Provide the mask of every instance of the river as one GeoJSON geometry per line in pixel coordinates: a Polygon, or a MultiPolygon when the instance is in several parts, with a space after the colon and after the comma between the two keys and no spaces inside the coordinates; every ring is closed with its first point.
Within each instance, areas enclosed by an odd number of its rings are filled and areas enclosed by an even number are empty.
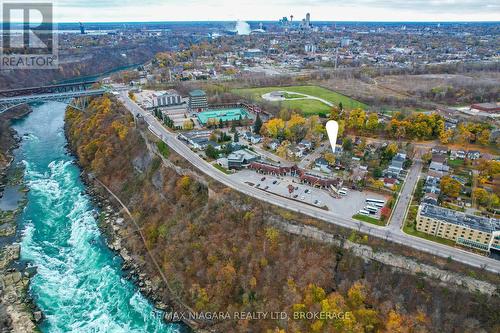
{"type": "Polygon", "coordinates": [[[163,313],[155,309],[152,305],[138,290],[132,282],[125,279],[121,267],[122,259],[107,248],[94,217],[97,211],[84,189],[84,185],[79,177],[80,171],[73,158],[65,148],[67,142],[63,131],[65,103],[49,102],[35,107],[32,113],[14,124],[14,128],[23,139],[20,147],[16,152],[16,161],[25,164],[24,179],[29,190],[27,205],[20,217],[21,240],[21,259],[37,267],[37,273],[31,280],[29,291],[36,304],[46,315],[39,328],[43,332],[179,332],[180,326],[164,323],[162,319],[163,313]]]}

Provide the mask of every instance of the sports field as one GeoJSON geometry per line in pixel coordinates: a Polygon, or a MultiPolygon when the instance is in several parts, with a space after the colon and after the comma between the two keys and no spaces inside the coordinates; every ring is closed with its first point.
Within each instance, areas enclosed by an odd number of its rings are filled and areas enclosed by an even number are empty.
{"type": "MultiPolygon", "coordinates": [[[[250,88],[234,89],[233,92],[242,96],[248,97],[256,101],[262,101],[262,95],[275,91],[285,91],[291,94],[296,93],[300,93],[316,97],[322,99],[335,105],[342,103],[343,107],[347,109],[352,109],[357,108],[368,109],[367,105],[349,97],[322,87],[316,86],[291,86],[287,87],[270,87],[250,88]]],[[[301,99],[297,98],[297,95],[290,95],[291,100],[279,101],[271,102],[274,103],[280,103],[283,107],[302,110],[306,114],[313,114],[328,113],[332,107],[320,101],[312,99],[301,99]]]]}

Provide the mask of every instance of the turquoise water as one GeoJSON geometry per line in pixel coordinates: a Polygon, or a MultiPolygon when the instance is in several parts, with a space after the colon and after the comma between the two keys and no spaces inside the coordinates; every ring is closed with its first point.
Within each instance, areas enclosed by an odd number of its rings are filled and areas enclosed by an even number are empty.
{"type": "Polygon", "coordinates": [[[207,123],[209,119],[214,118],[218,122],[221,118],[223,122],[224,121],[228,121],[239,120],[240,115],[242,119],[249,118],[249,114],[245,109],[241,108],[232,108],[230,109],[212,110],[199,113],[197,116],[199,121],[203,125],[207,123]]]}
{"type": "Polygon", "coordinates": [[[94,219],[96,210],[89,198],[83,191],[84,187],[79,177],[80,170],[65,148],[66,141],[63,129],[65,104],[53,102],[35,107],[33,113],[13,126],[23,138],[23,142],[15,157],[25,165],[25,180],[29,188],[28,203],[21,217],[22,238],[21,249],[21,258],[37,267],[37,273],[31,280],[30,293],[46,317],[39,328],[44,332],[178,332],[179,326],[165,324],[162,320],[162,313],[158,311],[140,294],[132,283],[124,278],[121,268],[121,259],[108,249],[94,219]]]}

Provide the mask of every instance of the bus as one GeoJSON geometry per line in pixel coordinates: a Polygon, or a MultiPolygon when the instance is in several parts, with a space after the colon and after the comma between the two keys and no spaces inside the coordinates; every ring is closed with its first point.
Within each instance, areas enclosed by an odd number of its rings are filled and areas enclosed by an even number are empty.
{"type": "Polygon", "coordinates": [[[362,208],[359,212],[360,215],[365,215],[366,216],[370,214],[369,212],[363,209],[362,208]]]}
{"type": "Polygon", "coordinates": [[[378,203],[371,203],[369,204],[378,208],[383,208],[385,205],[386,204],[378,203]]]}
{"type": "Polygon", "coordinates": [[[368,204],[373,204],[371,205],[377,204],[382,205],[382,208],[384,204],[385,206],[385,200],[381,200],[368,198],[366,200],[367,205],[368,204]]]}
{"type": "Polygon", "coordinates": [[[377,213],[379,209],[377,207],[371,206],[365,206],[367,207],[363,208],[371,214],[375,214],[377,213]]]}

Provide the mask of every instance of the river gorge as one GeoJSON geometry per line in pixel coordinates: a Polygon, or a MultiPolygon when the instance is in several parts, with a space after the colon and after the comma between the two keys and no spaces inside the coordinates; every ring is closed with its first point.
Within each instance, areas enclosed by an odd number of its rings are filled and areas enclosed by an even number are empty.
{"type": "Polygon", "coordinates": [[[80,178],[80,170],[75,159],[68,151],[64,128],[65,103],[51,102],[35,106],[29,115],[12,125],[22,139],[20,146],[15,152],[15,164],[23,164],[24,182],[28,189],[26,205],[18,219],[21,247],[21,261],[36,268],[36,273],[31,279],[28,291],[35,304],[42,311],[44,318],[38,327],[43,332],[179,332],[179,325],[164,323],[163,312],[156,310],[153,306],[126,277],[122,269],[122,258],[107,248],[105,239],[98,228],[99,211],[85,191],[85,186],[80,178]]]}

